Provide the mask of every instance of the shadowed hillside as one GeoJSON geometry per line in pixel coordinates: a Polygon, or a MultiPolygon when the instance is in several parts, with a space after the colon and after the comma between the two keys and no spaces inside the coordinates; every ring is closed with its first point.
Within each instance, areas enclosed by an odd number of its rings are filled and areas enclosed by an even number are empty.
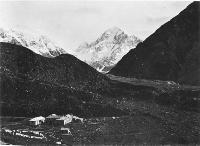
{"type": "Polygon", "coordinates": [[[141,78],[147,79],[170,80],[186,84],[200,85],[200,32],[199,28],[200,24],[200,2],[192,2],[188,7],[175,17],[165,24],[158,29],[142,43],[138,44],[136,48],[129,51],[118,63],[109,73],[119,76],[141,78]]]}
{"type": "Polygon", "coordinates": [[[15,76],[21,77],[25,80],[30,80],[35,81],[33,80],[45,81],[62,86],[65,86],[75,88],[91,90],[97,90],[107,85],[108,79],[96,71],[88,65],[69,54],[64,54],[54,58],[47,58],[36,54],[26,48],[21,46],[13,45],[6,43],[0,43],[1,54],[1,69],[7,72],[11,72],[15,76]]]}
{"type": "Polygon", "coordinates": [[[0,52],[1,62],[0,66],[1,84],[1,107],[2,115],[26,116],[41,115],[46,115],[52,113],[57,113],[61,114],[72,113],[79,115],[86,116],[115,115],[126,114],[106,103],[107,98],[110,94],[109,88],[109,79],[96,71],[96,70],[89,66],[85,63],[80,61],[70,54],[61,55],[55,58],[47,58],[36,54],[24,47],[5,43],[0,43],[0,52]]]}

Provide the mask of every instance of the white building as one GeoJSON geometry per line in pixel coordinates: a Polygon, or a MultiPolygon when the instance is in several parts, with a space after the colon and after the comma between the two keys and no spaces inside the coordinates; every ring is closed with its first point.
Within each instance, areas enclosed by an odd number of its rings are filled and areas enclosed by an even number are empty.
{"type": "Polygon", "coordinates": [[[76,116],[70,115],[72,114],[68,114],[65,116],[63,116],[58,119],[56,119],[57,123],[60,125],[65,125],[72,122],[77,122],[78,121],[83,122],[83,118],[80,118],[76,116]]]}
{"type": "Polygon", "coordinates": [[[60,117],[59,119],[56,119],[57,122],[62,125],[65,125],[71,122],[72,122],[73,116],[68,114],[68,115],[60,117]]]}
{"type": "Polygon", "coordinates": [[[39,125],[43,123],[44,123],[45,119],[44,117],[40,116],[38,117],[36,117],[29,120],[30,124],[33,125],[39,125]]]}

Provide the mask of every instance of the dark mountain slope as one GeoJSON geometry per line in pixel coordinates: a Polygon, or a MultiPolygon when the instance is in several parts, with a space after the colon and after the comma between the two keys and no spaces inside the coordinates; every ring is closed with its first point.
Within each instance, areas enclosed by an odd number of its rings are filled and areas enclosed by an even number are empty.
{"type": "Polygon", "coordinates": [[[36,54],[24,47],[5,43],[0,43],[0,79],[1,87],[0,85],[1,101],[1,115],[25,116],[42,115],[47,115],[51,113],[63,114],[70,113],[83,116],[108,116],[124,114],[126,113],[115,108],[105,101],[110,98],[109,84],[110,80],[85,63],[80,61],[73,56],[68,54],[63,55],[53,58],[47,58],[36,54]]]}
{"type": "Polygon", "coordinates": [[[113,106],[106,103],[107,98],[102,96],[95,93],[91,93],[69,88],[65,87],[57,86],[59,85],[49,84],[48,82],[34,81],[24,80],[14,76],[6,75],[1,73],[0,79],[1,81],[1,116],[29,116],[29,117],[41,115],[46,116],[53,113],[64,115],[64,114],[71,113],[82,117],[103,116],[109,116],[118,115],[116,116],[127,114],[121,110],[114,108],[113,106]],[[99,102],[97,99],[98,96],[99,102]]]}
{"type": "Polygon", "coordinates": [[[150,36],[143,42],[139,44],[136,48],[129,51],[118,63],[109,73],[120,76],[129,77],[143,78],[148,79],[171,80],[182,83],[187,84],[200,85],[200,26],[200,2],[192,2],[188,7],[175,17],[168,22],[162,26],[154,33],[150,36]]]}
{"type": "Polygon", "coordinates": [[[25,80],[35,80],[44,81],[62,86],[66,86],[68,87],[80,89],[95,90],[101,89],[107,85],[108,79],[102,75],[85,63],[79,60],[73,56],[69,54],[64,54],[54,58],[47,58],[36,54],[26,48],[21,46],[13,45],[6,43],[0,43],[0,48],[1,64],[0,62],[1,69],[6,70],[17,76],[22,78],[25,80]]]}

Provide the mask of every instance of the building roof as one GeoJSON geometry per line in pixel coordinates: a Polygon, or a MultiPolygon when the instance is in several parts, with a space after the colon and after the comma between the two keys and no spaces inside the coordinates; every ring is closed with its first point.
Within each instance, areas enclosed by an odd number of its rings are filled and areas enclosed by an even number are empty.
{"type": "Polygon", "coordinates": [[[67,116],[63,116],[58,119],[55,120],[72,120],[72,117],[67,116]]]}
{"type": "Polygon", "coordinates": [[[61,127],[61,130],[71,130],[69,128],[61,127]]]}
{"type": "Polygon", "coordinates": [[[48,118],[57,119],[61,117],[61,116],[54,114],[52,114],[47,117],[45,118],[48,118]]]}
{"type": "Polygon", "coordinates": [[[41,116],[37,117],[36,117],[29,120],[30,121],[34,121],[45,120],[45,118],[41,116]]]}

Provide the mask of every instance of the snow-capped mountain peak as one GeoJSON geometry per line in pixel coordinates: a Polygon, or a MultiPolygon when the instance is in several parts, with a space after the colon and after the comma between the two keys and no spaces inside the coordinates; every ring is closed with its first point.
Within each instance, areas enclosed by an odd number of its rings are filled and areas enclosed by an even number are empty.
{"type": "Polygon", "coordinates": [[[39,35],[35,33],[31,32],[27,32],[23,31],[23,32],[18,30],[8,29],[8,30],[0,28],[0,42],[6,42],[14,44],[19,45],[26,47],[36,53],[46,57],[55,57],[61,54],[63,54],[67,52],[64,50],[55,43],[50,40],[50,39],[43,35],[39,35]]]}
{"type": "Polygon", "coordinates": [[[112,27],[114,28],[111,28],[107,30],[102,34],[102,38],[107,38],[112,37],[113,39],[113,37],[121,34],[122,32],[123,34],[123,31],[117,27],[112,27]]]}
{"type": "Polygon", "coordinates": [[[120,28],[116,27],[111,27],[113,28],[108,29],[95,41],[89,44],[85,42],[86,43],[81,44],[75,51],[76,57],[77,57],[83,61],[84,61],[95,68],[96,69],[101,72],[106,72],[108,71],[131,49],[135,48],[138,43],[142,41],[135,36],[134,35],[130,36],[124,33],[120,28]]]}

